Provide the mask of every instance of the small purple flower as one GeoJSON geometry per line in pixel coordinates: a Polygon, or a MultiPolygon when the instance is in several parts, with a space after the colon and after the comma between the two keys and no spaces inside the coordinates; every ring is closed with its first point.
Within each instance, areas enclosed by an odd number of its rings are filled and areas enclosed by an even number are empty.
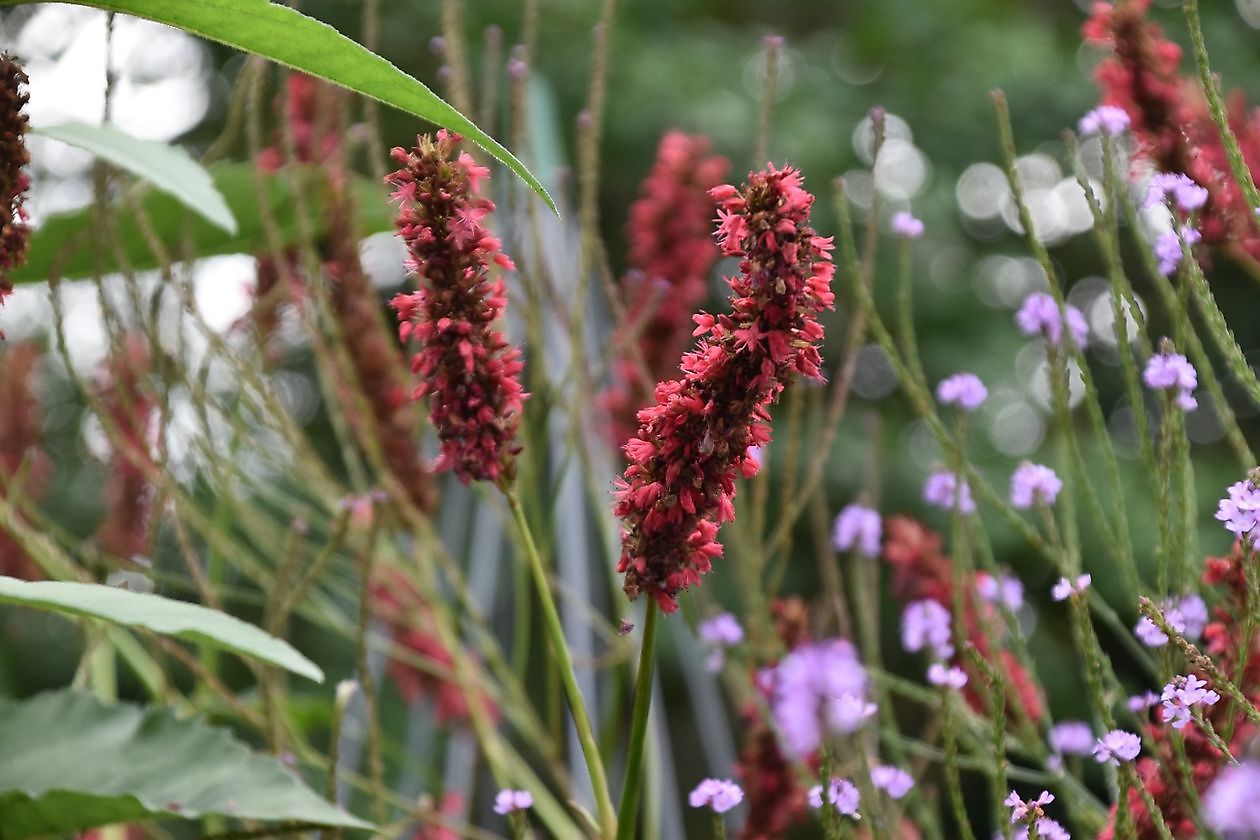
{"type": "Polygon", "coordinates": [[[1008,796],[1002,803],[1012,809],[1011,818],[1012,823],[1025,821],[1030,814],[1037,816],[1041,816],[1043,806],[1055,801],[1054,795],[1044,789],[1036,799],[1026,801],[1021,799],[1016,791],[1012,790],[1008,796]]]}
{"type": "Polygon", "coordinates": [[[832,731],[844,734],[849,734],[861,728],[864,723],[876,713],[878,707],[873,703],[867,702],[862,698],[847,693],[827,703],[827,721],[832,731]]]}
{"type": "MultiPolygon", "coordinates": [[[[859,818],[858,808],[860,800],[860,794],[857,788],[848,779],[832,778],[828,786],[827,798],[829,803],[840,813],[855,818],[859,818]]],[[[822,793],[822,785],[815,785],[808,791],[808,799],[811,807],[817,810],[823,808],[822,793]]]]}
{"type": "Polygon", "coordinates": [[[1173,352],[1162,352],[1151,357],[1144,371],[1143,380],[1147,387],[1153,390],[1166,390],[1177,389],[1176,406],[1184,411],[1191,411],[1198,407],[1192,393],[1197,386],[1197,371],[1184,355],[1173,352]]]}
{"type": "Polygon", "coordinates": [[[928,668],[927,678],[930,683],[937,686],[958,689],[963,688],[967,682],[967,676],[961,668],[954,666],[946,668],[942,663],[934,663],[928,668]]]}
{"type": "Polygon", "coordinates": [[[977,594],[984,602],[993,604],[1000,603],[1012,612],[1017,612],[1023,605],[1024,588],[1022,582],[1015,576],[1006,574],[995,577],[986,573],[982,573],[977,576],[976,585],[977,594]]]}
{"type": "Polygon", "coordinates": [[[1081,135],[1102,134],[1115,137],[1125,132],[1130,126],[1130,119],[1126,111],[1119,107],[1108,105],[1102,105],[1085,114],[1078,123],[1078,130],[1081,135]]]}
{"type": "Polygon", "coordinates": [[[1158,261],[1158,268],[1161,274],[1168,276],[1173,274],[1181,262],[1183,255],[1182,241],[1187,245],[1192,246],[1201,240],[1201,235],[1197,230],[1187,225],[1180,227],[1180,233],[1176,230],[1165,231],[1158,236],[1154,244],[1154,251],[1158,261]]]}
{"type": "MultiPolygon", "coordinates": [[[[1016,314],[1016,322],[1023,334],[1031,336],[1041,334],[1052,346],[1059,346],[1063,331],[1063,322],[1058,304],[1050,294],[1043,292],[1029,294],[1016,314]]],[[[1065,304],[1067,326],[1080,349],[1085,349],[1088,339],[1088,326],[1081,311],[1073,306],[1065,304]]]]}
{"type": "Polygon", "coordinates": [[[1049,744],[1055,753],[1066,755],[1078,755],[1083,756],[1091,753],[1095,740],[1091,727],[1086,722],[1077,720],[1067,720],[1059,723],[1052,727],[1049,733],[1049,744]]]}
{"type": "Polygon", "coordinates": [[[894,213],[891,219],[891,228],[894,234],[907,239],[917,239],[923,235],[925,228],[923,222],[906,211],[899,211],[894,213]]]}
{"type": "Polygon", "coordinates": [[[1087,573],[1078,576],[1074,581],[1062,576],[1052,589],[1052,599],[1057,602],[1065,600],[1073,595],[1082,595],[1092,582],[1092,576],[1087,573]]]}
{"type": "Polygon", "coordinates": [[[962,514],[970,514],[975,512],[976,508],[968,483],[951,472],[937,471],[930,475],[924,485],[923,497],[926,502],[945,510],[953,510],[955,503],[962,514]]]}
{"type": "Polygon", "coordinates": [[[1132,761],[1141,751],[1141,742],[1138,735],[1122,730],[1115,729],[1110,731],[1096,741],[1092,751],[1096,761],[1100,763],[1110,763],[1117,766],[1121,761],[1132,761]]]}
{"type": "Polygon", "coordinates": [[[877,765],[871,769],[871,781],[874,788],[885,791],[891,799],[898,800],[904,797],[914,785],[913,778],[905,771],[894,766],[877,765]]]}
{"type": "Polygon", "coordinates": [[[902,614],[901,627],[902,642],[905,650],[914,653],[929,647],[934,658],[944,660],[952,656],[954,651],[951,626],[952,618],[950,611],[936,600],[925,599],[909,603],[902,614]]]}
{"type": "MultiPolygon", "coordinates": [[[[1176,600],[1170,599],[1163,602],[1163,608],[1165,619],[1169,625],[1180,634],[1191,641],[1196,641],[1201,637],[1209,619],[1206,605],[1202,598],[1192,594],[1176,600]]],[[[1159,647],[1168,643],[1168,637],[1150,618],[1142,617],[1134,628],[1135,635],[1148,647],[1159,647]]]]}
{"type": "MultiPolygon", "coordinates": [[[[1052,818],[1042,817],[1036,823],[1039,840],[1071,840],[1071,835],[1061,824],[1052,818]]],[[[1012,834],[1012,840],[1027,840],[1029,836],[1029,830],[1026,826],[1018,829],[1012,834]]]]}
{"type": "Polygon", "coordinates": [[[1127,705],[1128,709],[1136,714],[1144,713],[1160,702],[1160,697],[1153,692],[1148,691],[1143,694],[1135,695],[1128,698],[1127,705]]]}
{"type": "Polygon", "coordinates": [[[499,791],[495,797],[493,809],[496,814],[505,815],[521,811],[527,810],[533,806],[533,797],[528,791],[522,790],[505,789],[499,791]]]}
{"type": "Polygon", "coordinates": [[[1215,518],[1225,524],[1226,529],[1239,537],[1249,536],[1255,531],[1260,520],[1260,487],[1248,480],[1233,483],[1227,490],[1227,497],[1220,500],[1215,518]]]}
{"type": "Polygon", "coordinates": [[[973,411],[981,405],[987,399],[988,393],[987,389],[979,378],[974,373],[962,372],[951,376],[941,381],[938,385],[936,391],[937,400],[943,405],[955,405],[965,411],[973,411]]]}
{"type": "Polygon", "coordinates": [[[1148,647],[1160,647],[1167,643],[1168,637],[1148,617],[1142,616],[1134,628],[1134,633],[1141,642],[1148,647]]]}
{"type": "Polygon", "coordinates": [[[736,807],[743,799],[744,793],[740,786],[732,781],[709,778],[703,780],[689,793],[689,802],[692,808],[710,807],[715,813],[722,814],[736,807]]]}
{"type": "Polygon", "coordinates": [[[1164,202],[1171,195],[1178,208],[1188,213],[1201,208],[1206,202],[1209,196],[1208,191],[1183,173],[1158,173],[1150,180],[1143,207],[1148,208],[1164,202]]]}
{"type": "Polygon", "coordinates": [[[1260,809],[1256,805],[1256,792],[1260,790],[1260,761],[1244,761],[1240,765],[1224,768],[1203,797],[1204,819],[1210,827],[1224,836],[1249,840],[1260,838],[1260,809]]]}
{"type": "Polygon", "coordinates": [[[879,513],[871,508],[853,502],[842,509],[835,519],[833,529],[833,544],[838,551],[847,551],[856,548],[865,557],[875,557],[879,556],[882,534],[882,525],[879,513]]]}
{"type": "Polygon", "coordinates": [[[1018,509],[1029,509],[1039,500],[1047,505],[1053,505],[1063,485],[1062,481],[1050,467],[1024,461],[1014,472],[1011,479],[1011,490],[1010,499],[1012,506],[1018,509]]]}
{"type": "Polygon", "coordinates": [[[852,644],[844,639],[832,639],[799,646],[759,677],[759,686],[769,694],[770,706],[776,725],[783,737],[785,751],[793,758],[802,758],[814,752],[822,743],[825,729],[833,732],[836,724],[845,722],[844,715],[837,714],[836,708],[846,695],[856,698],[866,697],[867,675],[852,644]]]}
{"type": "Polygon", "coordinates": [[[1192,675],[1174,677],[1164,688],[1161,697],[1164,722],[1170,723],[1174,729],[1183,729],[1192,719],[1194,706],[1213,706],[1221,699],[1219,694],[1213,690],[1206,688],[1207,682],[1192,675]]]}
{"type": "Polygon", "coordinates": [[[706,660],[706,670],[712,673],[720,672],[725,663],[725,649],[741,644],[744,639],[744,632],[737,619],[731,613],[722,613],[699,623],[697,628],[698,636],[710,648],[710,654],[706,660]]]}

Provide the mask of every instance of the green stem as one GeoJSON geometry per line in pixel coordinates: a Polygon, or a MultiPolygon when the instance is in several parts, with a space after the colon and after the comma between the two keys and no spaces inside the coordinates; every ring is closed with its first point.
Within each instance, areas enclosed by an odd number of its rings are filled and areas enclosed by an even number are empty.
{"type": "Polygon", "coordinates": [[[644,747],[647,733],[654,671],[654,654],[657,618],[659,610],[655,601],[649,601],[646,612],[638,672],[636,680],[625,780],[618,811],[618,840],[629,840],[634,836],[639,795],[642,783],[644,747]]]}
{"type": "Polygon", "coordinates": [[[510,508],[541,603],[546,632],[550,638],[563,685],[591,781],[597,807],[601,834],[607,839],[617,836],[616,825],[617,821],[610,795],[604,767],[583,697],[578,686],[560,618],[551,591],[549,583],[522,507],[512,486],[502,486],[502,490],[510,508]]]}

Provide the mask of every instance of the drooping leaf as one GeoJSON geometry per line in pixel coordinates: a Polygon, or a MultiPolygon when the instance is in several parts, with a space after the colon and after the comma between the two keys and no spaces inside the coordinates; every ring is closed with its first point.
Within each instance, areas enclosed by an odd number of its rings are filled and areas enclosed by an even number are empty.
{"type": "MultiPolygon", "coordinates": [[[[516,173],[555,210],[555,204],[534,175],[510,152],[419,81],[325,23],[309,17],[281,3],[264,0],[70,0],[76,4],[134,15],[169,25],[246,52],[250,52],[333,83],[462,134],[486,150],[516,173]]],[[[0,0],[0,6],[30,2],[34,0],[0,0]]]]}
{"type": "MultiPolygon", "coordinates": [[[[276,233],[282,246],[296,244],[299,235],[298,204],[294,200],[288,174],[263,174],[248,164],[228,163],[211,168],[215,188],[225,199],[238,227],[233,234],[186,212],[179,202],[165,193],[149,191],[141,198],[141,207],[157,238],[172,258],[183,258],[186,244],[194,257],[241,253],[269,253],[270,248],[253,178],[262,178],[266,209],[276,223],[276,233]]],[[[91,276],[96,258],[90,246],[91,212],[89,208],[50,216],[33,231],[27,263],[9,275],[15,284],[41,282],[54,274],[68,280],[91,276]]],[[[360,236],[393,229],[384,187],[367,178],[354,179],[355,206],[360,236]]],[[[113,221],[116,245],[134,270],[156,269],[160,263],[132,213],[122,213],[113,221]]],[[[297,177],[309,182],[310,206],[319,207],[319,191],[326,188],[326,179],[314,171],[305,171],[297,177]]],[[[105,273],[119,270],[114,246],[99,254],[105,273]]],[[[316,238],[324,232],[325,219],[323,213],[309,212],[311,231],[316,238]]]]}
{"type": "Polygon", "coordinates": [[[81,692],[59,691],[20,701],[0,701],[0,840],[12,840],[152,817],[189,818],[214,815],[271,822],[293,822],[366,829],[369,824],[326,802],[274,758],[255,753],[228,732],[197,720],[178,720],[168,708],[144,708],[133,704],[106,705],[96,696],[81,692]]]}
{"type": "Polygon", "coordinates": [[[24,606],[101,619],[228,650],[273,664],[318,682],[324,681],[321,669],[286,642],[230,615],[199,605],[99,584],[53,581],[26,581],[0,575],[0,601],[24,606]]]}
{"type": "Polygon", "coordinates": [[[207,220],[230,234],[237,233],[237,225],[233,215],[223,197],[217,190],[210,175],[181,147],[137,138],[109,125],[92,126],[81,122],[73,121],[56,125],[32,127],[33,133],[81,148],[149,182],[158,189],[170,195],[207,220]]]}

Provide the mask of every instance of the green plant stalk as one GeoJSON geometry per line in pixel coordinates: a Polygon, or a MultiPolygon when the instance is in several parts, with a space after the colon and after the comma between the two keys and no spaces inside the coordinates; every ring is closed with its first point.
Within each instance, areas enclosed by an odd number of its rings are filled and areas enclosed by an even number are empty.
{"type": "Polygon", "coordinates": [[[951,806],[958,830],[958,836],[966,840],[975,840],[975,836],[968,816],[962,792],[958,760],[957,726],[953,712],[954,700],[948,687],[941,687],[940,692],[943,722],[945,774],[951,806]]]}
{"type": "Polygon", "coordinates": [[[565,640],[563,628],[540,557],[537,550],[522,507],[513,486],[502,486],[533,578],[542,609],[545,630],[549,636],[592,785],[597,807],[600,830],[605,838],[617,837],[617,819],[613,808],[604,767],[586,707],[576,680],[571,657],[565,640]]]}
{"type": "Polygon", "coordinates": [[[643,761],[650,709],[654,669],[654,658],[656,631],[659,608],[654,600],[649,599],[646,609],[638,672],[636,680],[624,785],[618,811],[617,840],[631,840],[634,836],[637,815],[639,795],[643,779],[643,761]]]}
{"type": "Polygon", "coordinates": [[[1260,406],[1260,380],[1247,361],[1213,295],[1201,268],[1193,257],[1189,245],[1183,241],[1182,282],[1187,283],[1206,326],[1209,335],[1226,361],[1227,367],[1235,379],[1244,389],[1255,405],[1260,406]]]}

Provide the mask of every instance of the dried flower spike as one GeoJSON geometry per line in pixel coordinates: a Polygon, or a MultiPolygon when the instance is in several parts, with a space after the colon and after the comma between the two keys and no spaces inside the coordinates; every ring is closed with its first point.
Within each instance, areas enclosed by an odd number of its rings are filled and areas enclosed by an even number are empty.
{"type": "Polygon", "coordinates": [[[506,297],[502,281],[491,277],[491,263],[511,271],[513,264],[500,250],[500,242],[483,228],[480,221],[495,208],[490,200],[478,196],[478,183],[490,173],[465,153],[455,153],[461,137],[444,129],[435,136],[423,135],[411,152],[395,147],[392,155],[403,167],[386,178],[395,188],[392,198],[401,204],[396,224],[409,252],[407,266],[420,283],[417,291],[393,298],[403,340],[414,339],[421,345],[411,364],[420,381],[412,394],[416,401],[428,396],[431,418],[442,444],[436,470],[451,469],[465,483],[475,480],[511,481],[517,447],[514,443],[524,395],[518,376],[523,368],[518,351],[495,326],[504,309],[506,297]]]}
{"type": "Polygon", "coordinates": [[[30,96],[24,89],[30,80],[13,56],[0,53],[0,303],[13,291],[8,276],[9,272],[24,263],[28,246],[27,214],[24,205],[25,194],[30,184],[29,176],[24,170],[30,160],[24,141],[28,118],[22,111],[30,96]]]}
{"type": "Polygon", "coordinates": [[[711,192],[719,204],[717,241],[724,254],[741,258],[739,276],[728,279],[733,293],[730,314],[696,314],[698,346],[682,358],[682,378],[657,384],[655,405],[639,412],[640,429],[624,446],[630,464],[617,484],[615,512],[623,521],[622,552],[618,569],[625,574],[624,590],[632,599],[646,592],[668,613],[677,609],[677,594],[697,583],[723,549],[716,540],[718,526],[734,517],[735,477],[755,475],[757,466],[748,449],[769,442],[768,411],[793,373],[819,378],[822,329],[816,315],[833,305],[831,239],[819,237],[807,223],[814,197],[803,189],[797,170],[771,168],[752,174],[743,189],[722,185],[711,192]]]}

